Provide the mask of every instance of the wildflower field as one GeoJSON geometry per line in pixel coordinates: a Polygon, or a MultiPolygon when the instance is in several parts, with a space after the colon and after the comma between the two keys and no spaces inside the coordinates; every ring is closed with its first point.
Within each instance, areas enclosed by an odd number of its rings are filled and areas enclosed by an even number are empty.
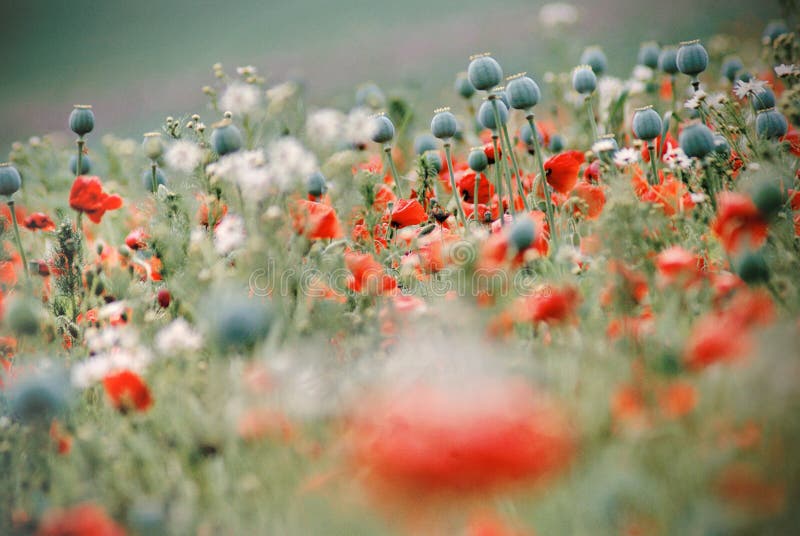
{"type": "MultiPolygon", "coordinates": [[[[300,82],[272,80],[257,67],[214,64],[202,90],[207,105],[167,117],[138,139],[96,134],[104,117],[87,102],[62,111],[69,138],[42,134],[12,145],[0,176],[0,536],[404,534],[487,536],[534,535],[726,535],[797,534],[800,515],[800,286],[800,29],[796,2],[782,1],[784,16],[744,40],[727,34],[699,40],[642,43],[624,79],[609,74],[614,58],[590,42],[558,72],[514,74],[499,55],[466,53],[435,111],[373,82],[355,83],[346,108],[309,101],[300,82]]],[[[555,30],[574,23],[579,11],[567,3],[537,6],[539,25],[555,30]]]]}

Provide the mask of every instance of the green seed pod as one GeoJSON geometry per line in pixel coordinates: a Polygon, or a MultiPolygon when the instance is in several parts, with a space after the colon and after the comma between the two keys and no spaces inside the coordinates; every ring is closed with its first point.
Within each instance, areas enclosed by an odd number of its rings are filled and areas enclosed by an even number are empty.
{"type": "Polygon", "coordinates": [[[762,40],[764,44],[770,44],[781,35],[789,33],[788,25],[782,20],[773,20],[768,23],[762,34],[762,40]]]}
{"type": "Polygon", "coordinates": [[[733,83],[736,79],[737,75],[744,67],[742,61],[739,57],[733,56],[725,59],[721,67],[721,73],[729,82],[733,83]]]}
{"type": "Polygon", "coordinates": [[[681,73],[694,77],[705,71],[708,65],[709,55],[699,40],[692,41],[681,43],[677,56],[677,66],[681,73]]]}
{"type": "Polygon", "coordinates": [[[95,118],[92,109],[91,105],[75,105],[69,117],[69,128],[75,133],[82,137],[92,131],[94,127],[95,118]]]}
{"type": "Polygon", "coordinates": [[[36,424],[49,427],[52,419],[63,411],[68,404],[71,391],[69,381],[64,370],[59,368],[48,368],[47,370],[31,373],[13,381],[9,388],[8,397],[11,414],[23,423],[36,424]]]}
{"type": "Polygon", "coordinates": [[[467,161],[470,168],[477,173],[483,172],[489,165],[488,159],[482,147],[476,147],[471,150],[468,156],[467,161]]]}
{"type": "Polygon", "coordinates": [[[573,72],[572,83],[574,90],[579,93],[585,95],[591,94],[597,88],[597,78],[591,67],[588,65],[582,65],[575,68],[573,72]]]}
{"type": "Polygon", "coordinates": [[[524,251],[526,249],[535,241],[536,232],[534,223],[529,217],[523,217],[516,220],[511,228],[509,238],[510,245],[518,252],[524,251]]]}
{"type": "Polygon", "coordinates": [[[223,349],[250,349],[267,336],[272,325],[273,315],[272,308],[257,298],[250,298],[238,292],[219,292],[212,297],[209,304],[208,328],[219,347],[223,349]]]}
{"type": "Polygon", "coordinates": [[[164,153],[164,144],[160,132],[150,132],[145,134],[142,146],[145,154],[149,159],[154,160],[158,159],[164,153]]]}
{"type": "Polygon", "coordinates": [[[541,97],[541,92],[539,87],[534,80],[527,76],[523,75],[508,82],[505,91],[511,108],[522,110],[528,110],[536,105],[539,101],[541,97]]]}
{"type": "Polygon", "coordinates": [[[783,137],[788,132],[788,123],[784,116],[773,108],[769,108],[764,110],[759,111],[756,117],[756,130],[759,137],[772,140],[783,137]]]}
{"type": "Polygon", "coordinates": [[[639,64],[653,69],[657,69],[660,55],[660,46],[655,42],[650,41],[642,44],[640,47],[637,59],[639,64]]]}
{"type": "Polygon", "coordinates": [[[493,57],[486,55],[480,55],[471,59],[468,69],[468,78],[473,87],[478,90],[487,91],[495,87],[501,83],[503,76],[503,72],[499,63],[493,57]]]}
{"type": "Polygon", "coordinates": [[[438,174],[442,170],[443,166],[442,158],[437,150],[431,150],[424,153],[425,162],[427,166],[431,168],[438,174]]]}
{"type": "Polygon", "coordinates": [[[319,197],[323,195],[327,192],[328,188],[327,182],[325,176],[321,172],[317,171],[309,176],[306,181],[306,188],[308,194],[315,197],[319,197]]]}
{"type": "Polygon", "coordinates": [[[373,118],[374,130],[372,137],[373,142],[384,144],[390,142],[393,138],[395,134],[395,128],[390,118],[384,115],[378,115],[373,118]]]}
{"type": "Polygon", "coordinates": [[[79,174],[77,168],[77,155],[73,154],[70,158],[69,165],[70,172],[74,175],[86,175],[90,173],[91,169],[91,161],[88,155],[82,155],[81,162],[81,169],[79,174]]]}
{"type": "Polygon", "coordinates": [[[386,104],[386,97],[380,88],[375,83],[368,83],[360,86],[357,90],[355,99],[357,106],[370,108],[374,110],[384,108],[386,104]]]}
{"type": "Polygon", "coordinates": [[[19,336],[32,336],[39,332],[43,311],[40,304],[30,299],[19,297],[11,302],[6,313],[6,322],[11,331],[19,336]]]}
{"type": "Polygon", "coordinates": [[[604,73],[607,68],[607,58],[602,49],[598,46],[590,46],[584,50],[580,58],[580,64],[585,65],[589,65],[594,73],[598,76],[604,73]]]}
{"type": "MultiPolygon", "coordinates": [[[[152,169],[147,169],[142,173],[142,177],[141,179],[144,189],[152,193],[156,193],[153,187],[153,182],[152,169]]],[[[166,176],[160,168],[156,168],[156,190],[159,185],[166,186],[167,182],[166,176]]]]}
{"type": "MultiPolygon", "coordinates": [[[[533,133],[529,124],[526,123],[521,126],[520,131],[520,140],[524,142],[526,145],[531,146],[534,144],[533,133]]],[[[542,143],[542,136],[537,132],[539,142],[542,143]]]]}
{"type": "Polygon", "coordinates": [[[749,97],[754,109],[758,112],[764,110],[771,108],[774,108],[776,103],[775,96],[771,89],[765,87],[765,88],[753,93],[749,97]]]}
{"type": "Polygon", "coordinates": [[[702,159],[714,149],[714,139],[713,134],[707,126],[701,123],[694,123],[684,128],[680,134],[679,139],[679,144],[681,148],[687,156],[702,159]]]}
{"type": "Polygon", "coordinates": [[[243,142],[242,136],[238,128],[233,124],[231,120],[227,118],[213,125],[214,130],[211,136],[211,145],[216,153],[221,156],[233,153],[241,149],[243,142]]]}
{"type": "Polygon", "coordinates": [[[458,124],[455,116],[448,109],[444,108],[436,111],[430,126],[432,134],[437,138],[446,140],[452,138],[456,133],[458,129],[458,124]]]}
{"type": "Polygon", "coordinates": [[[478,112],[478,121],[483,127],[492,130],[496,130],[506,123],[508,118],[508,110],[502,100],[495,100],[501,125],[496,124],[495,119],[492,102],[488,100],[483,102],[478,112]]]}
{"type": "Polygon", "coordinates": [[[652,106],[648,106],[636,110],[634,114],[632,124],[634,135],[639,139],[650,142],[661,135],[663,123],[661,118],[658,113],[654,110],[652,106]]]}
{"type": "Polygon", "coordinates": [[[745,252],[738,260],[736,264],[736,272],[739,277],[749,285],[754,285],[760,283],[767,282],[770,277],[770,272],[766,260],[761,252],[745,252]]]}
{"type": "Polygon", "coordinates": [[[556,153],[562,151],[565,147],[565,142],[563,138],[560,134],[553,134],[550,136],[549,147],[550,151],[556,153]]]}
{"type": "Polygon", "coordinates": [[[425,133],[417,136],[414,141],[414,153],[420,155],[428,151],[434,151],[438,149],[438,142],[436,138],[430,134],[425,133]]]}
{"type": "Polygon", "coordinates": [[[719,154],[730,156],[731,151],[728,143],[726,139],[722,135],[716,134],[714,137],[714,151],[719,154]]]}
{"type": "Polygon", "coordinates": [[[666,47],[661,50],[658,61],[658,68],[663,72],[667,74],[673,75],[679,72],[677,64],[677,59],[678,49],[674,47],[666,47]]]}
{"type": "Polygon", "coordinates": [[[455,83],[455,89],[458,94],[465,99],[469,99],[473,95],[475,94],[476,90],[470,81],[466,72],[458,73],[455,83]]]}
{"type": "Polygon", "coordinates": [[[765,220],[770,221],[777,215],[786,202],[786,197],[783,192],[780,185],[777,181],[765,180],[758,183],[755,187],[752,194],[752,200],[765,220]]]}
{"type": "Polygon", "coordinates": [[[136,532],[136,534],[146,534],[150,536],[163,536],[167,534],[167,530],[165,522],[164,507],[158,502],[140,499],[134,505],[129,508],[127,516],[128,523],[136,532]]]}
{"type": "Polygon", "coordinates": [[[19,190],[21,186],[21,177],[17,169],[12,165],[8,163],[2,163],[0,166],[0,196],[4,196],[9,197],[19,190]]]}
{"type": "Polygon", "coordinates": [[[500,87],[493,89],[491,93],[499,100],[502,101],[506,108],[510,110],[510,105],[509,100],[504,88],[500,87]]]}
{"type": "Polygon", "coordinates": [[[739,81],[739,80],[743,82],[749,82],[753,79],[753,75],[746,71],[740,72],[737,76],[736,80],[739,81]]]}

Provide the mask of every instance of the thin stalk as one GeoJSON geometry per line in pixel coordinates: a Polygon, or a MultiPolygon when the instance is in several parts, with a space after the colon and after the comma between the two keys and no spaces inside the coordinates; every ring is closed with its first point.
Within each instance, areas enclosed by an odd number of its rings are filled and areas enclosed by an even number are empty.
{"type": "Polygon", "coordinates": [[[85,145],[85,141],[81,135],[77,141],[78,153],[77,151],[76,172],[76,176],[82,175],[82,160],[83,150],[85,145]]]}
{"type": "Polygon", "coordinates": [[[473,218],[476,223],[478,222],[478,207],[479,185],[481,173],[476,171],[474,187],[473,206],[473,218]]]}
{"type": "MultiPolygon", "coordinates": [[[[502,182],[500,164],[500,157],[498,143],[498,136],[493,132],[492,138],[494,154],[494,161],[493,165],[495,170],[495,188],[501,208],[502,206],[502,182]]],[[[502,213],[501,215],[501,222],[503,222],[502,213]]]]}
{"type": "Polygon", "coordinates": [[[676,79],[677,77],[674,74],[670,75],[671,97],[672,102],[671,109],[673,113],[677,113],[676,107],[677,107],[676,79]]]}
{"type": "Polygon", "coordinates": [[[501,141],[504,145],[505,149],[509,154],[511,158],[516,185],[520,196],[522,197],[525,210],[527,212],[529,211],[529,207],[521,181],[519,170],[520,168],[513,150],[506,123],[500,123],[500,118],[497,106],[496,98],[489,97],[492,105],[496,124],[500,124],[502,128],[502,136],[501,141]]]}
{"type": "Polygon", "coordinates": [[[547,183],[542,151],[538,138],[538,132],[536,129],[534,113],[530,113],[527,117],[528,122],[531,129],[534,146],[535,156],[539,168],[540,180],[545,196],[546,215],[552,238],[551,242],[557,246],[557,233],[554,218],[554,211],[552,199],[548,183],[547,183]]]}
{"type": "Polygon", "coordinates": [[[651,185],[655,185],[658,184],[658,175],[656,159],[657,159],[656,154],[654,143],[652,140],[648,144],[648,150],[650,158],[651,168],[652,172],[652,176],[650,182],[651,185]]]}
{"type": "Polygon", "coordinates": [[[391,146],[387,145],[383,148],[390,167],[395,183],[398,195],[400,198],[404,198],[403,191],[401,185],[401,180],[394,163],[391,154],[391,146]]]}
{"type": "Polygon", "coordinates": [[[152,161],[151,166],[151,174],[152,190],[154,195],[156,194],[158,189],[157,172],[157,163],[154,161],[152,161]]]}
{"type": "MultiPolygon", "coordinates": [[[[586,97],[587,110],[592,131],[592,140],[596,142],[598,135],[598,128],[595,117],[592,104],[592,96],[591,94],[586,97]]],[[[536,137],[535,135],[536,133],[534,131],[534,138],[536,137]]]]}
{"type": "Polygon", "coordinates": [[[30,280],[29,270],[24,250],[22,246],[18,224],[15,209],[15,203],[13,200],[9,199],[7,203],[11,216],[14,232],[16,245],[21,258],[27,280],[30,280]]]}
{"type": "Polygon", "coordinates": [[[465,218],[460,196],[456,184],[453,171],[453,165],[451,156],[450,143],[445,141],[444,148],[446,156],[451,188],[456,201],[457,208],[459,215],[459,217],[466,231],[467,225],[466,218],[465,218]]]}

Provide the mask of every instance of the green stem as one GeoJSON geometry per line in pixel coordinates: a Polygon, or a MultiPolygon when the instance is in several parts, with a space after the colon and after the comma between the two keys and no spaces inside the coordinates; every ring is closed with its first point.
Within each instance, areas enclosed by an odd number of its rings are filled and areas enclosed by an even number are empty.
{"type": "Polygon", "coordinates": [[[383,148],[390,167],[395,183],[398,195],[399,198],[404,198],[403,191],[401,185],[401,180],[394,163],[391,154],[391,146],[387,145],[383,148]]]}
{"type": "Polygon", "coordinates": [[[83,151],[85,144],[85,140],[84,142],[83,136],[80,136],[77,141],[78,153],[77,151],[76,172],[76,176],[82,175],[82,159],[83,151]]]}
{"type": "Polygon", "coordinates": [[[473,218],[476,223],[478,222],[478,207],[479,185],[481,173],[476,171],[475,174],[474,192],[473,201],[473,218]]]}
{"type": "Polygon", "coordinates": [[[158,189],[157,172],[157,165],[155,161],[154,160],[151,164],[151,172],[152,190],[154,195],[156,194],[158,189]]]}
{"type": "Polygon", "coordinates": [[[451,156],[450,143],[445,141],[444,146],[447,162],[450,181],[453,194],[456,200],[457,209],[459,214],[459,218],[463,224],[465,231],[467,227],[466,217],[465,218],[460,196],[456,184],[453,171],[453,165],[451,156]]]}
{"type": "Polygon", "coordinates": [[[7,203],[11,216],[15,237],[16,246],[20,255],[26,276],[26,280],[30,279],[29,270],[24,250],[22,246],[18,224],[15,209],[15,202],[9,199],[7,203]]]}
{"type": "Polygon", "coordinates": [[[598,135],[598,128],[595,117],[592,104],[592,96],[591,94],[586,97],[587,110],[592,131],[592,140],[596,142],[598,135]]]}
{"type": "Polygon", "coordinates": [[[496,98],[490,98],[492,105],[496,124],[501,124],[502,130],[502,136],[501,140],[505,147],[511,158],[516,184],[519,194],[522,198],[524,206],[526,212],[530,211],[524,190],[522,186],[519,170],[520,169],[511,142],[506,123],[500,123],[499,111],[497,107],[496,98]]]}
{"type": "MultiPolygon", "coordinates": [[[[500,153],[497,141],[498,139],[497,135],[494,132],[492,138],[494,154],[494,162],[493,164],[495,172],[495,188],[501,210],[499,211],[502,213],[502,182],[500,164],[500,153]]],[[[503,221],[502,214],[501,215],[501,224],[503,221]]]]}
{"type": "Polygon", "coordinates": [[[650,158],[651,167],[652,173],[650,184],[655,186],[659,182],[656,159],[657,161],[656,153],[653,141],[649,141],[648,144],[648,150],[650,158]]]}
{"type": "Polygon", "coordinates": [[[671,93],[671,98],[672,102],[671,109],[673,113],[677,113],[676,107],[677,107],[676,79],[676,77],[673,73],[670,77],[671,93]]]}
{"type": "Polygon", "coordinates": [[[538,137],[538,132],[536,128],[534,114],[530,113],[527,117],[528,122],[531,129],[533,142],[534,146],[535,156],[539,169],[539,174],[540,180],[545,196],[546,215],[551,235],[551,241],[554,245],[554,251],[557,247],[557,233],[554,218],[554,209],[549,186],[546,179],[546,169],[545,171],[541,146],[538,137]]]}

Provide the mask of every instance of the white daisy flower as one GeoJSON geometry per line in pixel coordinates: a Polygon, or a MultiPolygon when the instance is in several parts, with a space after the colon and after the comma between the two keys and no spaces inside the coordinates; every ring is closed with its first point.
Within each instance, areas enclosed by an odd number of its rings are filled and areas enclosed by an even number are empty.
{"type": "Polygon", "coordinates": [[[615,148],[615,144],[614,140],[610,139],[602,139],[592,144],[592,152],[598,154],[602,152],[613,151],[615,148]]]}
{"type": "Polygon", "coordinates": [[[165,155],[166,165],[174,170],[186,173],[191,173],[201,162],[203,155],[203,151],[196,143],[186,140],[178,140],[170,145],[165,155]]]}
{"type": "Polygon", "coordinates": [[[728,98],[725,94],[720,92],[709,94],[706,101],[710,108],[715,109],[721,109],[728,102],[728,98]]]}
{"type": "Polygon", "coordinates": [[[654,73],[653,69],[644,65],[637,65],[633,68],[632,75],[632,79],[642,82],[646,82],[652,80],[654,73]]]}
{"type": "Polygon", "coordinates": [[[272,143],[267,148],[267,172],[271,183],[283,190],[289,189],[299,181],[303,181],[309,176],[318,170],[318,163],[315,155],[307,149],[296,139],[292,137],[283,137],[272,143]]]}
{"type": "Polygon", "coordinates": [[[792,64],[791,65],[783,64],[775,66],[774,70],[777,76],[780,77],[795,76],[800,75],[800,66],[792,64]]]}
{"type": "Polygon", "coordinates": [[[754,78],[747,82],[740,80],[735,83],[733,89],[734,94],[739,98],[742,99],[749,95],[757,93],[761,91],[767,87],[767,82],[765,81],[754,78]]]}
{"type": "Polygon", "coordinates": [[[695,92],[693,96],[684,103],[684,108],[696,110],[700,108],[703,102],[707,96],[706,92],[701,89],[695,92]]]}
{"type": "Polygon", "coordinates": [[[214,230],[214,245],[215,249],[219,255],[226,255],[243,246],[246,238],[244,221],[240,216],[232,214],[227,214],[220,222],[214,230]]]}
{"type": "Polygon", "coordinates": [[[365,144],[371,141],[376,128],[376,123],[370,111],[365,108],[357,107],[350,111],[344,124],[344,136],[347,141],[353,144],[365,144]]]}
{"type": "Polygon", "coordinates": [[[624,167],[635,163],[639,161],[640,157],[640,153],[636,149],[630,148],[622,148],[617,151],[614,155],[613,159],[615,164],[619,167],[624,167]]]}
{"type": "Polygon", "coordinates": [[[335,109],[321,109],[310,113],[306,121],[306,134],[310,141],[318,146],[329,147],[333,146],[342,140],[346,118],[345,114],[335,109]]]}
{"type": "Polygon", "coordinates": [[[155,346],[159,353],[163,355],[173,354],[183,352],[194,352],[200,350],[203,345],[203,338],[200,332],[196,330],[183,318],[178,318],[172,322],[157,333],[155,337],[155,346]]]}

